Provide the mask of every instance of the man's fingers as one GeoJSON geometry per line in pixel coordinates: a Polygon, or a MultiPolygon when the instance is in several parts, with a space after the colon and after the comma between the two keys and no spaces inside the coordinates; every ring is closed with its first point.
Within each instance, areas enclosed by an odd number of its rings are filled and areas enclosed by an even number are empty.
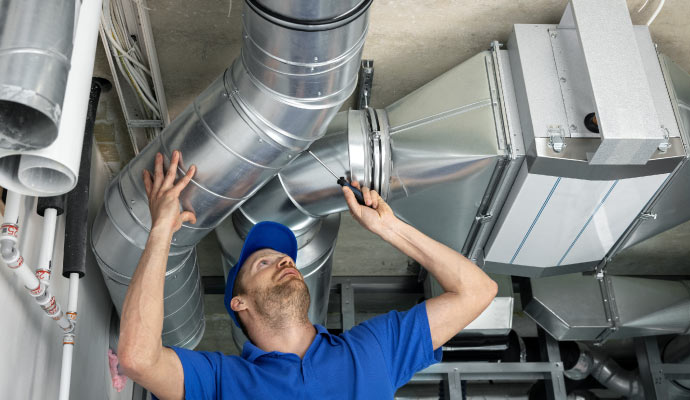
{"type": "Polygon", "coordinates": [[[373,189],[370,193],[372,199],[372,203],[371,207],[375,209],[377,209],[379,205],[379,201],[382,200],[379,194],[374,190],[373,189]]]}
{"type": "Polygon", "coordinates": [[[370,191],[371,190],[367,187],[365,187],[361,189],[361,191],[363,195],[364,201],[367,206],[371,206],[372,204],[372,197],[370,191]]]}
{"type": "Polygon", "coordinates": [[[169,167],[165,176],[165,178],[161,187],[165,189],[173,186],[177,174],[177,166],[179,161],[180,155],[179,151],[173,151],[169,167]]]}
{"type": "Polygon", "coordinates": [[[360,185],[358,181],[356,180],[352,180],[354,181],[350,182],[351,185],[358,189],[360,189],[360,185]]]}
{"type": "Polygon", "coordinates": [[[192,165],[188,170],[186,174],[176,183],[172,189],[175,193],[179,195],[183,189],[187,186],[192,179],[196,171],[196,166],[192,165]]]}
{"type": "Polygon", "coordinates": [[[151,196],[151,192],[153,183],[152,182],[151,176],[148,170],[144,170],[143,173],[143,179],[147,196],[150,200],[151,196]]]}
{"type": "Polygon", "coordinates": [[[194,213],[190,211],[183,211],[180,215],[182,223],[183,222],[189,222],[192,224],[196,224],[196,217],[194,213]]]}
{"type": "Polygon", "coordinates": [[[344,186],[342,188],[346,202],[353,216],[356,217],[360,214],[359,204],[356,199],[354,194],[350,188],[344,186]]]}
{"type": "Polygon", "coordinates": [[[155,157],[154,168],[154,176],[152,190],[152,194],[156,195],[158,192],[163,182],[164,177],[163,172],[163,158],[161,153],[157,153],[155,157]]]}

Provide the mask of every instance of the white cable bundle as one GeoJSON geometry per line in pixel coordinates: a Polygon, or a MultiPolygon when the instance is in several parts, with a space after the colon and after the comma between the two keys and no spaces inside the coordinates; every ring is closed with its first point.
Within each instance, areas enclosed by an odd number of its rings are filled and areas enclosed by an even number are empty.
{"type": "Polygon", "coordinates": [[[129,35],[126,22],[125,13],[122,4],[122,0],[104,0],[101,22],[109,43],[113,51],[114,60],[123,76],[125,76],[136,94],[143,112],[151,119],[160,119],[160,108],[150,81],[151,72],[144,63],[144,58],[137,42],[129,35]]]}

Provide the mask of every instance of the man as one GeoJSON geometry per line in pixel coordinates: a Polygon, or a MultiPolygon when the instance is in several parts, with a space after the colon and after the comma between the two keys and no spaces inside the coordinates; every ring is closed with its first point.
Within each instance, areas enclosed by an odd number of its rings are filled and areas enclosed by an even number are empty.
{"type": "Polygon", "coordinates": [[[145,171],[144,179],[152,217],[152,229],[145,249],[131,283],[122,310],[119,349],[120,363],[126,374],[161,399],[324,399],[392,399],[396,389],[405,384],[415,372],[441,359],[440,347],[478,316],[495,297],[497,286],[486,274],[457,252],[435,241],[396,218],[391,209],[374,190],[362,189],[366,206],[359,205],[349,188],[342,189],[351,214],[363,226],[420,263],[438,280],[445,292],[404,312],[393,311],[365,322],[340,335],[331,335],[322,326],[314,325],[308,320],[309,294],[301,274],[295,267],[297,246],[294,235],[288,228],[276,223],[258,223],[248,235],[238,262],[229,274],[225,302],[233,321],[242,326],[250,340],[245,344],[241,357],[163,347],[161,343],[165,265],[172,235],[185,222],[195,223],[194,214],[188,211],[180,212],[178,196],[196,172],[193,165],[179,182],[174,182],[180,154],[175,151],[166,175],[161,154],[156,155],[154,177],[145,171]]]}

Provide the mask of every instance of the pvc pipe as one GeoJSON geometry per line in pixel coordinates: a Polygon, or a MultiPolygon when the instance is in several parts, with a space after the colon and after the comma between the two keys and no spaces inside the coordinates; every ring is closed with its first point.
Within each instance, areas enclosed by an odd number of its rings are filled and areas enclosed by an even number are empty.
{"type": "Polygon", "coordinates": [[[18,221],[20,204],[22,197],[22,195],[16,192],[9,190],[7,190],[4,218],[3,222],[7,224],[17,224],[18,221]]]}
{"type": "Polygon", "coordinates": [[[51,261],[54,249],[55,234],[57,218],[57,210],[54,208],[47,208],[44,212],[44,219],[42,235],[40,245],[38,260],[38,264],[36,270],[36,275],[43,281],[49,284],[50,280],[51,261]]]}
{"type": "Polygon", "coordinates": [[[3,162],[0,171],[0,186],[28,195],[37,196],[52,196],[66,193],[76,186],[78,178],[86,115],[93,71],[100,19],[102,0],[83,0],[79,13],[71,61],[72,65],[68,76],[62,114],[57,137],[51,145],[43,149],[23,152],[11,151],[0,151],[0,159],[13,155],[18,161],[3,162]]]}
{"type": "MultiPolygon", "coordinates": [[[[65,335],[63,341],[63,351],[60,381],[59,396],[58,400],[68,400],[69,396],[71,380],[72,358],[75,339],[75,334],[72,332],[65,335]]],[[[67,318],[76,326],[77,309],[78,301],[79,273],[70,273],[69,280],[69,293],[67,309],[67,318]]]]}
{"type": "Polygon", "coordinates": [[[59,392],[58,400],[68,400],[69,398],[71,378],[71,373],[72,361],[74,342],[68,342],[67,336],[71,336],[66,334],[66,338],[63,342],[63,348],[61,370],[59,392]]]}
{"type": "Polygon", "coordinates": [[[78,300],[79,278],[79,273],[71,273],[69,277],[69,293],[67,309],[67,313],[74,313],[76,319],[77,306],[78,300]]]}

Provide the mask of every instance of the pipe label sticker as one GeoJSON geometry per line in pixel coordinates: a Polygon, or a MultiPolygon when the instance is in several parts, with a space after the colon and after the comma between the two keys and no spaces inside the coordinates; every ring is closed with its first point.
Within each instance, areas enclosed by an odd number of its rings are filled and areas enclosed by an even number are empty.
{"type": "Polygon", "coordinates": [[[0,229],[0,233],[4,236],[11,236],[16,238],[18,233],[18,226],[14,224],[3,224],[0,229]]]}

